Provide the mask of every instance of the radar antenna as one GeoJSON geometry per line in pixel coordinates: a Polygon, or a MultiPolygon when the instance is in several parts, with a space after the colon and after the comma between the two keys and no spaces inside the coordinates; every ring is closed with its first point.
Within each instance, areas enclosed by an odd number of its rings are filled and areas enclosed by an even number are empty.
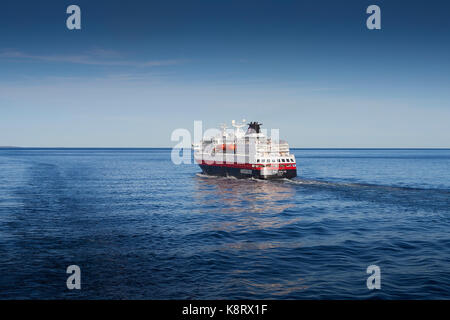
{"type": "Polygon", "coordinates": [[[243,118],[242,123],[237,124],[235,120],[232,120],[232,125],[235,129],[235,136],[236,138],[240,138],[244,136],[244,132],[241,129],[241,128],[246,126],[246,120],[244,119],[243,118]]]}
{"type": "Polygon", "coordinates": [[[232,126],[236,128],[241,128],[247,125],[245,122],[247,121],[244,119],[243,118],[242,123],[238,124],[237,124],[235,120],[232,120],[232,126]]]}
{"type": "Polygon", "coordinates": [[[223,123],[220,125],[220,127],[222,130],[222,136],[225,136],[226,134],[227,124],[223,123]]]}

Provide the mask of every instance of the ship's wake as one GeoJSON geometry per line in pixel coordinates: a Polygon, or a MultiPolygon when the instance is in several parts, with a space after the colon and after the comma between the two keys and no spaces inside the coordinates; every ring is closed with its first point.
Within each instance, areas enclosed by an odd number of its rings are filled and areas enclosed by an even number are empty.
{"type": "Polygon", "coordinates": [[[325,180],[297,178],[291,179],[284,178],[280,179],[269,180],[259,179],[254,177],[244,178],[239,178],[232,176],[217,176],[199,173],[195,175],[202,178],[212,179],[249,181],[260,183],[279,184],[287,184],[308,187],[326,188],[333,189],[337,188],[354,189],[375,189],[387,191],[433,191],[446,194],[450,194],[450,190],[445,189],[425,188],[420,188],[409,186],[404,186],[388,185],[364,183],[328,181],[325,180]]]}
{"type": "Polygon", "coordinates": [[[427,188],[421,188],[409,186],[384,185],[380,184],[361,183],[347,182],[338,182],[322,180],[308,179],[296,178],[294,179],[282,179],[283,182],[298,185],[317,187],[340,188],[370,189],[374,189],[390,191],[433,191],[450,194],[450,190],[445,189],[427,188]]]}

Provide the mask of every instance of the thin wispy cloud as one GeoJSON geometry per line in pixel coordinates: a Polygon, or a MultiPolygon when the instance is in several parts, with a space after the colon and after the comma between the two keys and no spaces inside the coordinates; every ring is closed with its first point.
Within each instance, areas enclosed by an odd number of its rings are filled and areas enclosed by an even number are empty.
{"type": "Polygon", "coordinates": [[[60,54],[52,55],[37,55],[15,50],[4,50],[0,52],[0,59],[8,59],[24,61],[34,61],[77,64],[105,66],[119,66],[142,67],[150,67],[174,65],[186,62],[186,60],[182,59],[151,60],[143,61],[138,61],[122,59],[118,52],[101,49],[94,49],[86,53],[73,55],[64,55],[60,54]]]}

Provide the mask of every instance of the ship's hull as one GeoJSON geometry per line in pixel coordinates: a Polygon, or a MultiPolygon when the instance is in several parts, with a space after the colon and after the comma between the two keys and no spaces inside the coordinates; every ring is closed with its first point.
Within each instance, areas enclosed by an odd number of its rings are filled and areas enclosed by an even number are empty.
{"type": "Polygon", "coordinates": [[[293,178],[297,176],[297,172],[296,168],[292,169],[280,170],[272,171],[274,170],[262,170],[235,168],[237,167],[221,166],[215,165],[199,164],[201,169],[204,174],[216,176],[230,176],[238,178],[247,178],[270,179],[282,179],[286,178],[289,179],[293,178]]]}

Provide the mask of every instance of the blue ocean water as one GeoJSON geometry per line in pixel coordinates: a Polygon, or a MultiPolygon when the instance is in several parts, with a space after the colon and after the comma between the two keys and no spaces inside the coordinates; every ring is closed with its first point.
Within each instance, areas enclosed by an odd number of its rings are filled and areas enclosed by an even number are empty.
{"type": "Polygon", "coordinates": [[[300,176],[292,181],[239,180],[203,176],[196,165],[173,165],[169,149],[2,149],[0,153],[0,299],[111,299],[220,299],[224,298],[323,299],[450,299],[450,150],[295,150],[300,176]],[[66,268],[73,263],[81,267],[81,290],[68,290],[66,268]],[[381,290],[369,290],[366,285],[368,265],[379,265],[381,272],[381,290]]]}

